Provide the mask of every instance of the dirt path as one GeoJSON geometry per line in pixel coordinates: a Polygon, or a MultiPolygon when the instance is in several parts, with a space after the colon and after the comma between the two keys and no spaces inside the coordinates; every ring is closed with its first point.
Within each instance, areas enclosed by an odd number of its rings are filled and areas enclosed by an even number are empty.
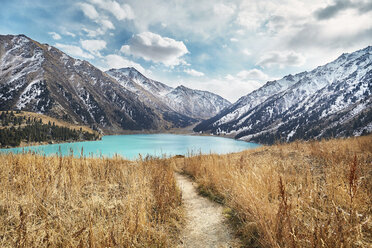
{"type": "Polygon", "coordinates": [[[239,242],[234,238],[228,225],[224,222],[224,218],[222,213],[223,207],[218,204],[213,202],[206,198],[202,197],[197,193],[196,189],[191,180],[184,176],[176,173],[176,179],[181,190],[186,212],[187,219],[186,226],[181,236],[181,244],[177,247],[190,247],[195,248],[202,247],[200,248],[211,247],[239,247],[239,242]]]}

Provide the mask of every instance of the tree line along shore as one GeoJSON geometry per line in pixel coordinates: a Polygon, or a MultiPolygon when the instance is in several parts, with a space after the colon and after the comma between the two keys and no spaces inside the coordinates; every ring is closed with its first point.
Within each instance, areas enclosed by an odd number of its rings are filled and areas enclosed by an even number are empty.
{"type": "Polygon", "coordinates": [[[76,141],[95,140],[99,139],[100,137],[99,133],[85,127],[68,124],[43,115],[21,111],[2,111],[0,115],[0,148],[15,147],[25,144],[32,144],[55,143],[76,141]]]}

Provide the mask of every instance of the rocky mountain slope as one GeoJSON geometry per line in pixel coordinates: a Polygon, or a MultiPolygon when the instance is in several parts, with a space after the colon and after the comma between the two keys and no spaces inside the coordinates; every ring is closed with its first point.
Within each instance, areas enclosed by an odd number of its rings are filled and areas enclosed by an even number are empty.
{"type": "Polygon", "coordinates": [[[372,131],[372,46],[363,49],[350,54],[344,54],[332,62],[308,72],[304,72],[294,75],[289,75],[279,80],[268,82],[262,87],[251,93],[242,97],[235,103],[217,115],[195,127],[194,131],[210,132],[216,134],[227,134],[244,140],[265,143],[272,143],[277,140],[286,141],[301,139],[358,135],[372,131]]]}
{"type": "Polygon", "coordinates": [[[162,83],[153,80],[146,77],[135,69],[133,68],[123,68],[121,69],[112,69],[106,72],[108,74],[112,76],[126,88],[134,93],[143,101],[162,112],[166,112],[173,111],[182,115],[197,119],[207,119],[215,115],[231,104],[229,101],[211,92],[191,89],[182,85],[175,88],[170,87],[162,83]]]}
{"type": "Polygon", "coordinates": [[[43,45],[22,35],[17,36],[0,36],[0,69],[1,73],[0,82],[0,105],[2,110],[13,109],[19,109],[46,114],[61,119],[76,123],[82,123],[96,126],[102,129],[115,131],[123,129],[157,129],[163,125],[161,117],[137,99],[135,95],[123,87],[110,77],[86,61],[77,60],[68,56],[56,48],[47,45],[43,45]]]}
{"type": "Polygon", "coordinates": [[[109,133],[116,133],[125,130],[160,130],[175,127],[185,127],[205,117],[197,117],[193,115],[185,115],[176,111],[165,101],[158,101],[154,96],[171,91],[172,88],[149,79],[142,81],[136,78],[137,73],[128,73],[129,80],[127,86],[87,62],[72,58],[59,50],[46,44],[41,44],[23,35],[0,35],[0,110],[20,109],[44,114],[76,124],[86,124],[109,133]],[[133,89],[137,87],[139,91],[148,93],[148,97],[140,94],[133,89]],[[159,105],[151,103],[151,99],[157,101],[159,105]],[[152,84],[145,85],[146,80],[152,84]]]}

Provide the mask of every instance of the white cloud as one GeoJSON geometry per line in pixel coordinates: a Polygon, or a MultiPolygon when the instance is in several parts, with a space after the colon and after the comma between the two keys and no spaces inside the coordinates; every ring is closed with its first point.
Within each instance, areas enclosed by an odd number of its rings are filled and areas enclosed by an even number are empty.
{"type": "Polygon", "coordinates": [[[287,66],[299,66],[303,65],[305,61],[305,57],[301,54],[293,51],[281,52],[277,51],[273,51],[268,53],[261,57],[257,64],[258,65],[264,67],[270,67],[274,65],[276,65],[282,68],[286,67],[287,66]]]}
{"type": "MultiPolygon", "coordinates": [[[[234,78],[229,80],[217,78],[209,78],[205,77],[205,78],[192,79],[188,80],[182,80],[176,81],[180,84],[184,85],[189,88],[202,90],[211,91],[223,97],[232,102],[235,102],[240,97],[249,93],[262,86],[263,83],[256,81],[250,80],[252,81],[244,81],[234,78]]],[[[177,86],[176,84],[172,86],[177,86]]]]}
{"type": "Polygon", "coordinates": [[[226,80],[230,80],[230,81],[235,79],[235,77],[230,74],[227,74],[225,77],[226,80]]]}
{"type": "Polygon", "coordinates": [[[99,21],[99,22],[102,26],[103,28],[110,29],[115,29],[115,28],[112,22],[108,20],[103,20],[105,19],[99,21]]]}
{"type": "Polygon", "coordinates": [[[340,1],[335,1],[335,3],[330,5],[328,5],[324,8],[321,8],[316,11],[315,12],[314,14],[317,19],[320,20],[328,19],[332,18],[338,14],[340,12],[344,11],[344,10],[359,6],[360,7],[360,3],[355,6],[354,5],[351,0],[344,0],[340,1]]]}
{"type": "Polygon", "coordinates": [[[95,30],[91,30],[86,28],[82,28],[82,30],[86,33],[88,37],[94,37],[105,34],[105,31],[103,29],[99,28],[95,30]]]}
{"type": "Polygon", "coordinates": [[[249,93],[257,89],[263,85],[263,83],[256,81],[247,81],[233,80],[226,82],[226,80],[222,80],[216,79],[209,82],[204,89],[207,90],[211,91],[212,88],[214,93],[216,93],[230,101],[233,102],[237,101],[240,97],[249,93]]]}
{"type": "Polygon", "coordinates": [[[105,62],[107,66],[106,70],[107,69],[109,69],[113,68],[118,69],[126,67],[133,67],[142,73],[146,72],[145,71],[145,69],[139,64],[135,62],[129,60],[121,56],[115,54],[112,54],[105,56],[105,62]]]}
{"type": "Polygon", "coordinates": [[[271,54],[272,58],[267,55],[266,59],[273,60],[273,63],[268,62],[269,66],[278,65],[281,70],[286,66],[301,66],[301,69],[307,70],[331,60],[341,53],[353,51],[369,45],[372,38],[372,25],[371,18],[372,4],[365,0],[332,0],[328,1],[316,0],[311,1],[291,0],[284,0],[282,1],[242,1],[239,6],[239,11],[236,23],[246,30],[246,36],[239,36],[239,41],[252,44],[251,52],[251,56],[264,64],[263,57],[260,56],[271,51],[288,51],[295,50],[297,54],[278,56],[271,54]],[[283,58],[283,56],[292,58],[283,58]]]}
{"type": "Polygon", "coordinates": [[[94,56],[90,54],[83,51],[79,46],[69,45],[58,43],[56,43],[55,46],[63,51],[73,57],[79,57],[89,59],[93,59],[94,57],[94,56]]]}
{"type": "MultiPolygon", "coordinates": [[[[212,91],[220,95],[233,102],[242,96],[247,94],[255,90],[264,85],[267,81],[271,79],[267,74],[258,69],[253,69],[249,70],[243,70],[239,72],[234,76],[228,73],[223,79],[214,78],[216,79],[208,79],[208,82],[201,84],[204,89],[209,90],[213,89],[212,91]]],[[[195,85],[194,87],[199,87],[195,85]]]]}
{"type": "Polygon", "coordinates": [[[103,40],[81,40],[80,42],[83,48],[93,54],[97,56],[101,56],[99,52],[101,50],[105,48],[106,48],[107,43],[103,40]]]}
{"type": "Polygon", "coordinates": [[[241,1],[239,8],[239,12],[236,21],[237,24],[242,26],[246,31],[265,32],[274,30],[265,30],[265,26],[268,29],[276,29],[285,25],[290,25],[297,26],[302,24],[305,18],[310,16],[313,9],[317,8],[323,0],[304,1],[300,0],[282,0],[280,1],[241,1]]]}
{"type": "Polygon", "coordinates": [[[202,72],[198,71],[197,71],[193,69],[185,69],[184,72],[192,76],[199,77],[206,75],[202,72]]]}
{"type": "Polygon", "coordinates": [[[251,54],[251,52],[247,49],[243,49],[242,53],[243,51],[243,55],[244,54],[248,56],[252,55],[251,54]]]}
{"type": "Polygon", "coordinates": [[[130,5],[126,4],[119,4],[118,2],[109,0],[90,0],[91,3],[95,4],[100,8],[105,10],[113,14],[118,20],[122,20],[126,19],[131,20],[135,18],[135,16],[133,11],[130,5]]]}
{"type": "Polygon", "coordinates": [[[268,32],[275,33],[279,32],[280,31],[284,28],[285,28],[287,24],[287,20],[282,16],[276,15],[272,16],[271,16],[267,19],[267,23],[265,25],[268,30],[268,32]]]}
{"type": "Polygon", "coordinates": [[[269,79],[268,75],[265,74],[265,73],[258,69],[252,69],[250,70],[243,70],[238,73],[237,72],[237,77],[242,80],[252,80],[265,81],[269,79]]]}
{"type": "Polygon", "coordinates": [[[371,15],[367,13],[363,14],[355,14],[355,10],[351,9],[346,9],[332,18],[320,20],[316,22],[310,22],[303,25],[292,33],[289,40],[289,46],[305,50],[314,49],[323,51],[326,54],[334,50],[342,48],[343,52],[347,49],[354,50],[362,48],[364,46],[371,44],[372,34],[372,28],[371,15]]]}
{"type": "Polygon", "coordinates": [[[94,6],[90,4],[86,3],[81,3],[77,4],[79,5],[84,14],[85,15],[91,19],[93,20],[97,20],[99,17],[99,15],[94,6]]]}
{"type": "Polygon", "coordinates": [[[144,58],[145,60],[163,63],[165,65],[169,66],[173,66],[178,65],[185,62],[180,58],[188,52],[188,51],[185,45],[182,41],[177,41],[173,39],[161,36],[157,34],[149,32],[142,32],[144,33],[137,34],[132,37],[129,42],[129,45],[122,46],[120,51],[126,54],[144,58]]]}
{"type": "Polygon", "coordinates": [[[230,38],[230,41],[233,42],[238,42],[238,39],[236,38],[230,38]]]}
{"type": "Polygon", "coordinates": [[[103,15],[99,15],[99,14],[94,6],[90,4],[86,3],[79,3],[78,5],[82,10],[84,14],[85,15],[96,23],[100,25],[102,27],[95,30],[89,30],[85,28],[82,29],[87,32],[89,37],[96,37],[96,36],[105,34],[107,30],[112,29],[110,30],[115,29],[115,27],[111,21],[107,19],[107,17],[103,15]]]}
{"type": "Polygon", "coordinates": [[[62,38],[58,33],[54,32],[50,32],[47,34],[50,34],[54,40],[60,40],[62,38]]]}
{"type": "Polygon", "coordinates": [[[237,31],[236,29],[236,34],[240,35],[244,35],[245,34],[245,30],[243,29],[238,29],[237,31]]]}
{"type": "Polygon", "coordinates": [[[243,70],[237,73],[236,76],[230,75],[232,74],[228,74],[224,77],[226,80],[233,81],[243,81],[241,82],[256,81],[265,82],[270,79],[270,77],[259,69],[252,69],[250,70],[243,70]]]}
{"type": "Polygon", "coordinates": [[[256,2],[249,2],[249,5],[248,3],[244,4],[245,3],[241,4],[239,13],[238,14],[236,21],[236,23],[249,30],[255,30],[259,28],[263,20],[262,12],[260,12],[256,2]]]}
{"type": "Polygon", "coordinates": [[[234,5],[226,5],[222,3],[218,3],[214,5],[213,8],[214,13],[220,17],[225,18],[230,18],[235,12],[236,6],[234,5]]]}
{"type": "Polygon", "coordinates": [[[64,31],[63,34],[66,35],[73,37],[77,36],[73,33],[68,31],[64,31]]]}
{"type": "Polygon", "coordinates": [[[229,26],[233,20],[235,15],[238,10],[236,0],[227,2],[228,1],[219,1],[201,0],[197,1],[193,0],[188,1],[150,0],[127,0],[126,2],[130,4],[135,14],[135,18],[133,22],[137,30],[141,32],[146,31],[153,30],[153,27],[159,26],[160,27],[162,23],[166,24],[167,33],[179,35],[184,40],[186,37],[191,40],[197,38],[200,40],[206,40],[215,37],[219,34],[226,34],[226,29],[225,28],[229,26]]]}

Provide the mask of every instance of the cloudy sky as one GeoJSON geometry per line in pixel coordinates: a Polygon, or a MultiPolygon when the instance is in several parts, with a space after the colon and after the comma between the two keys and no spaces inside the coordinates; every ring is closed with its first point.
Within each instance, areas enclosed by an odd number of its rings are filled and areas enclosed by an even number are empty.
{"type": "Polygon", "coordinates": [[[352,52],[372,44],[372,0],[314,0],[310,1],[298,0],[263,0],[259,1],[243,0],[220,1],[216,0],[69,0],[60,1],[40,0],[0,0],[0,34],[24,34],[40,42],[55,46],[73,57],[87,60],[101,69],[118,68],[132,66],[149,77],[174,86],[182,84],[192,88],[207,90],[218,93],[232,102],[262,85],[267,81],[280,78],[290,73],[294,74],[330,62],[344,52],[352,52]]]}

